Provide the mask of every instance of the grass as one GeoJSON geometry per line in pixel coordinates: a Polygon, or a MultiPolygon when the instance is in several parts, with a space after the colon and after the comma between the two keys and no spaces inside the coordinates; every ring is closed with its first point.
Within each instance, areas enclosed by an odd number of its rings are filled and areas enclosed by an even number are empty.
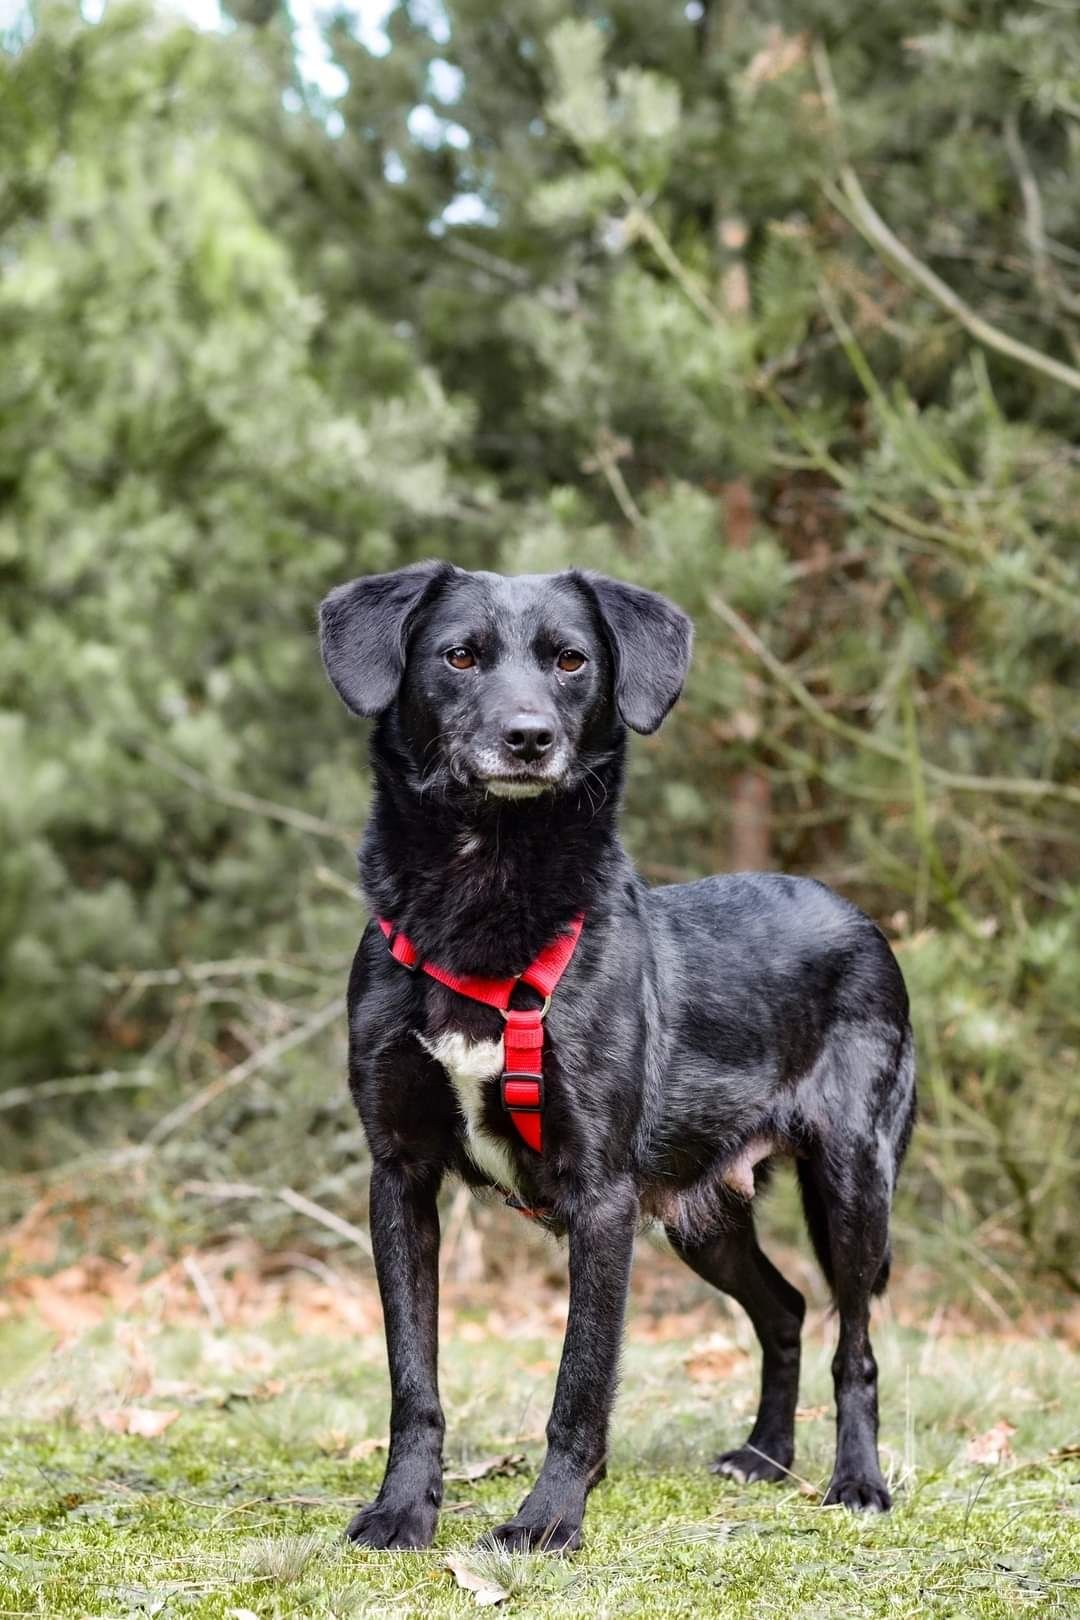
{"type": "Polygon", "coordinates": [[[446,1557],[507,1593],[501,1612],[523,1616],[628,1615],[767,1617],[1068,1615],[1080,1613],[1080,1463],[1076,1357],[1050,1340],[927,1338],[884,1319],[876,1333],[883,1378],[883,1454],[897,1500],[892,1515],[871,1521],[820,1507],[809,1489],[826,1481],[831,1459],[830,1328],[815,1323],[808,1338],[796,1467],[805,1485],[743,1487],[708,1475],[708,1457],[745,1434],[753,1403],[757,1364],[741,1354],[741,1324],[722,1376],[711,1378],[685,1342],[629,1343],[608,1479],[591,1497],[584,1553],[568,1560],[474,1550],[485,1530],[515,1509],[541,1456],[540,1433],[552,1384],[557,1338],[485,1334],[482,1321],[456,1325],[443,1353],[450,1472],[437,1546],[428,1554],[375,1554],[346,1547],[341,1534],[352,1505],[377,1489],[388,1398],[379,1336],[317,1336],[282,1318],[256,1331],[140,1321],[137,1315],[103,1323],[60,1352],[27,1320],[0,1324],[0,1477],[0,1615],[192,1617],[227,1620],[285,1616],[464,1615],[477,1609],[477,1595],[457,1584],[446,1557]],[[991,1466],[967,1460],[969,1440],[1005,1419],[1014,1426],[1011,1459],[991,1466]],[[156,1437],[119,1432],[133,1411],[179,1413],[156,1437]],[[478,1463],[525,1454],[477,1480],[478,1463]]]}

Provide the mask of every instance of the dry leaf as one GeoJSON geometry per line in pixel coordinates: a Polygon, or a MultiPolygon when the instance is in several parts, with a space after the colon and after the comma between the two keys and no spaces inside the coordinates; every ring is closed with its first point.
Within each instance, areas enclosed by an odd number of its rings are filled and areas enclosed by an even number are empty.
{"type": "Polygon", "coordinates": [[[461,1470],[447,1473],[444,1478],[449,1482],[460,1481],[473,1482],[491,1477],[514,1475],[525,1462],[524,1453],[507,1453],[481,1460],[466,1466],[461,1470]]]}
{"type": "Polygon", "coordinates": [[[338,1457],[348,1455],[350,1448],[350,1440],[348,1432],[343,1429],[327,1429],[316,1433],[313,1437],[314,1443],[319,1450],[325,1455],[338,1457]]]}
{"type": "Polygon", "coordinates": [[[817,1420],[828,1416],[830,1409],[827,1405],[797,1407],[795,1414],[795,1421],[800,1422],[817,1420]]]}
{"type": "Polygon", "coordinates": [[[103,1410],[96,1413],[98,1422],[111,1432],[147,1438],[157,1438],[181,1415],[179,1409],[160,1409],[130,1406],[125,1408],[103,1410]]]}
{"type": "Polygon", "coordinates": [[[750,88],[775,79],[789,71],[805,58],[807,51],[807,36],[803,33],[787,36],[778,25],[774,24],[769,27],[765,46],[752,58],[745,72],[744,81],[750,88]]]}
{"type": "Polygon", "coordinates": [[[493,1606],[507,1599],[510,1593],[496,1582],[478,1571],[463,1558],[451,1554],[445,1561],[445,1567],[449,1569],[460,1588],[473,1594],[476,1603],[480,1606],[493,1606]]]}
{"type": "Polygon", "coordinates": [[[965,1461],[987,1465],[998,1465],[1012,1460],[1013,1455],[1009,1440],[1016,1431],[1015,1426],[1007,1420],[1001,1420],[987,1431],[971,1439],[965,1450],[965,1461]]]}
{"type": "Polygon", "coordinates": [[[385,1438],[365,1438],[355,1443],[348,1451],[346,1461],[358,1461],[366,1459],[375,1453],[387,1449],[389,1441],[385,1438]]]}
{"type": "Polygon", "coordinates": [[[748,1360],[747,1354],[719,1335],[713,1335],[685,1359],[684,1364],[688,1376],[695,1382],[707,1382],[730,1377],[733,1373],[744,1370],[748,1360]]]}
{"type": "Polygon", "coordinates": [[[156,1398],[172,1398],[198,1405],[209,1398],[203,1386],[189,1380],[162,1378],[155,1377],[149,1393],[156,1398]]]}

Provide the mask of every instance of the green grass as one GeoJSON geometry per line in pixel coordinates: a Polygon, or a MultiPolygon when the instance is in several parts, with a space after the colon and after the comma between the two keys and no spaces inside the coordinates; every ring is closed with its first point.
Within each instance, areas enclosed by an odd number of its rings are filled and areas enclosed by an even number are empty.
{"type": "MultiPolygon", "coordinates": [[[[458,1472],[491,1455],[526,1454],[518,1474],[449,1482],[436,1548],[426,1554],[377,1554],[348,1548],[340,1535],[354,1501],[371,1497],[380,1479],[381,1453],[348,1459],[355,1443],[384,1433],[387,1402],[381,1343],[304,1336],[283,1321],[253,1333],[127,1321],[99,1327],[68,1351],[50,1353],[40,1331],[9,1323],[0,1340],[6,1386],[0,1407],[0,1613],[7,1615],[232,1617],[468,1614],[478,1606],[445,1566],[452,1552],[510,1591],[501,1612],[522,1616],[717,1615],[755,1617],[1066,1615],[1080,1613],[1080,1458],[1052,1454],[1078,1438],[1077,1360],[1052,1341],[927,1340],[884,1321],[876,1330],[884,1387],[883,1455],[898,1503],[889,1517],[870,1521],[820,1507],[804,1488],[740,1487],[707,1474],[708,1456],[745,1434],[757,1372],[750,1362],[716,1383],[688,1379],[685,1344],[629,1344],[609,1475],[590,1500],[584,1553],[565,1559],[472,1553],[484,1531],[514,1510],[538,1461],[556,1341],[451,1337],[444,1350],[448,1467],[458,1472]],[[181,1410],[169,1428],[154,1440],[110,1432],[99,1415],[126,1404],[181,1410]],[[968,1439],[1004,1418],[1015,1425],[1013,1461],[990,1468],[964,1460],[968,1439]]],[[[809,1335],[796,1469],[810,1485],[825,1482],[831,1459],[832,1420],[811,1410],[828,1401],[829,1333],[817,1328],[809,1335]]]]}

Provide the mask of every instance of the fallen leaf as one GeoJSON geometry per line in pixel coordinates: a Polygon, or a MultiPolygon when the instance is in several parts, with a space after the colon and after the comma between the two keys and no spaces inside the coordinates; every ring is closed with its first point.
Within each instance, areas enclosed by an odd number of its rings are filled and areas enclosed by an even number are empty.
{"type": "Polygon", "coordinates": [[[798,1407],[795,1413],[795,1421],[800,1422],[817,1420],[826,1417],[829,1413],[830,1408],[826,1405],[818,1405],[818,1406],[798,1407]]]}
{"type": "Polygon", "coordinates": [[[786,35],[778,25],[774,24],[769,27],[764,47],[756,53],[745,71],[745,83],[752,88],[782,76],[803,60],[807,53],[808,40],[806,34],[786,35]]]}
{"type": "Polygon", "coordinates": [[[365,1438],[355,1443],[347,1452],[346,1460],[351,1461],[365,1460],[376,1452],[386,1450],[388,1446],[388,1440],[384,1438],[365,1438]]]}
{"type": "Polygon", "coordinates": [[[515,1474],[526,1461],[523,1453],[507,1453],[501,1455],[490,1457],[465,1466],[462,1470],[447,1473],[444,1478],[449,1482],[459,1481],[474,1482],[491,1477],[508,1476],[515,1474]]]}
{"type": "Polygon", "coordinates": [[[684,1364],[688,1376],[695,1382],[708,1382],[729,1377],[734,1373],[744,1369],[748,1361],[746,1353],[717,1335],[708,1340],[685,1359],[684,1364]]]}
{"type": "Polygon", "coordinates": [[[346,1456],[350,1450],[350,1442],[348,1432],[343,1429],[328,1429],[313,1434],[313,1441],[317,1448],[327,1456],[346,1456]]]}
{"type": "Polygon", "coordinates": [[[472,1593],[478,1606],[493,1606],[506,1600],[509,1595],[508,1590],[478,1571],[463,1558],[451,1554],[445,1561],[445,1567],[449,1569],[458,1585],[464,1590],[472,1593]]]}
{"type": "Polygon", "coordinates": [[[1001,1420],[988,1430],[970,1440],[965,1450],[965,1461],[987,1465],[998,1465],[1012,1460],[1013,1455],[1009,1440],[1016,1431],[1015,1426],[1007,1420],[1001,1420]]]}
{"type": "Polygon", "coordinates": [[[156,1398],[171,1398],[194,1404],[202,1404],[211,1398],[200,1384],[187,1380],[163,1378],[155,1378],[149,1393],[156,1398]]]}
{"type": "Polygon", "coordinates": [[[129,1406],[123,1408],[102,1410],[96,1414],[98,1422],[111,1432],[146,1438],[157,1438],[181,1416],[178,1408],[162,1409],[129,1406]]]}

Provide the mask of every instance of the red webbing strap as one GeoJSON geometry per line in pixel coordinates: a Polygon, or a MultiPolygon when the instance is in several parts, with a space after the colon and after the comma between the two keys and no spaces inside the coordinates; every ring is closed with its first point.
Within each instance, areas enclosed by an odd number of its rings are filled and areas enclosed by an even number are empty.
{"type": "Polygon", "coordinates": [[[584,923],[583,913],[574,919],[568,931],[547,945],[517,979],[495,979],[453,974],[420,958],[419,950],[388,919],[376,919],[394,959],[410,970],[419,969],[455,992],[498,1009],[504,1015],[504,1069],[501,1079],[501,1099],[522,1139],[537,1152],[542,1152],[543,1069],[542,1058],[544,1039],[543,1021],[548,1001],[571,960],[584,923]],[[545,1006],[527,1010],[510,1009],[511,994],[519,979],[545,996],[545,1006]]]}
{"type": "Polygon", "coordinates": [[[573,955],[584,924],[584,914],[579,914],[572,922],[567,932],[560,935],[543,949],[521,976],[522,980],[538,990],[546,997],[554,991],[573,955]]]}
{"type": "Polygon", "coordinates": [[[504,1070],[501,1082],[502,1101],[519,1133],[529,1146],[539,1153],[542,1149],[542,1111],[544,1103],[542,1061],[544,1037],[542,1009],[520,1011],[511,1009],[505,1012],[504,1047],[504,1070]]]}
{"type": "Polygon", "coordinates": [[[378,925],[387,939],[391,955],[402,965],[411,971],[418,965],[419,955],[414,945],[407,938],[396,931],[393,924],[383,918],[377,918],[378,925]]]}

